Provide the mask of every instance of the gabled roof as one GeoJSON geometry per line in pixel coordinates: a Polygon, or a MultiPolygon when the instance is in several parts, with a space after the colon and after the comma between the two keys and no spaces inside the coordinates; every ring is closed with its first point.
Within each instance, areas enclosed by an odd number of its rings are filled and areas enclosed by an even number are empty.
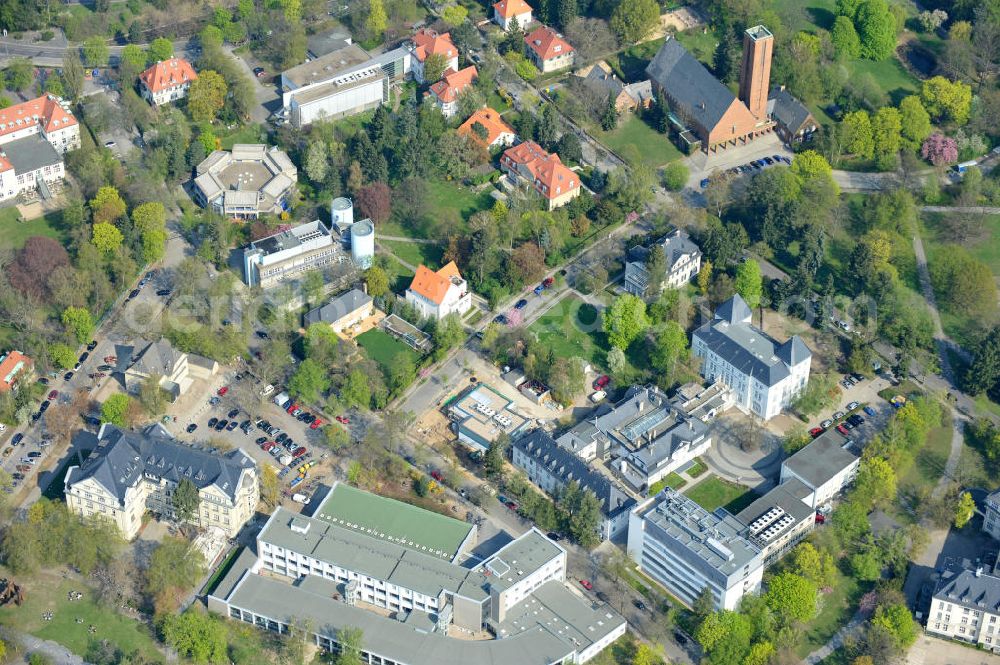
{"type": "Polygon", "coordinates": [[[666,40],[647,67],[646,72],[669,96],[682,114],[687,115],[703,127],[710,130],[716,126],[736,99],[735,95],[715,77],[675,39],[668,36],[666,40]]]}
{"type": "Polygon", "coordinates": [[[461,278],[458,268],[453,260],[436,272],[432,271],[422,264],[418,268],[409,289],[415,293],[438,305],[442,304],[449,288],[453,284],[452,280],[461,278]]]}
{"type": "Polygon", "coordinates": [[[68,107],[64,107],[61,99],[52,95],[44,95],[35,99],[0,110],[0,136],[18,131],[34,125],[40,125],[45,132],[56,131],[66,127],[79,124],[68,107]]]}
{"type": "Polygon", "coordinates": [[[719,306],[714,314],[714,319],[724,321],[731,324],[742,323],[749,323],[752,317],[752,313],[748,305],[745,301],[739,294],[735,294],[734,296],[719,306]]]}
{"type": "Polygon", "coordinates": [[[515,130],[505,122],[497,111],[488,107],[484,107],[474,112],[456,131],[460,134],[467,135],[475,140],[488,146],[492,146],[504,133],[516,135],[515,130]],[[473,126],[478,122],[487,130],[487,136],[485,140],[481,138],[473,131],[473,126]]]}
{"type": "Polygon", "coordinates": [[[547,198],[551,199],[580,187],[580,181],[576,174],[562,163],[557,153],[548,153],[533,141],[525,141],[503,152],[503,158],[526,168],[534,180],[534,186],[547,198]]]}
{"type": "Polygon", "coordinates": [[[793,132],[798,131],[812,116],[807,107],[782,86],[772,89],[769,96],[767,110],[769,115],[775,120],[793,132]]]}
{"type": "Polygon", "coordinates": [[[1000,578],[988,571],[964,568],[961,562],[952,562],[942,573],[933,594],[933,598],[973,609],[985,610],[991,614],[1000,613],[1000,578]]]}
{"type": "Polygon", "coordinates": [[[317,322],[334,323],[346,316],[358,311],[372,303],[372,297],[356,288],[338,296],[325,305],[309,311],[305,316],[305,322],[307,326],[317,322]]]}
{"type": "Polygon", "coordinates": [[[537,55],[543,61],[569,53],[574,50],[572,46],[561,37],[556,31],[549,27],[545,26],[541,26],[524,37],[525,42],[537,55]]]}
{"type": "Polygon", "coordinates": [[[478,74],[475,66],[470,66],[456,72],[450,68],[446,69],[442,79],[435,83],[430,88],[430,92],[434,94],[442,103],[449,103],[455,101],[459,93],[472,83],[478,74]]]}
{"type": "Polygon", "coordinates": [[[30,358],[16,350],[13,350],[8,353],[0,356],[0,392],[4,392],[10,389],[17,379],[18,374],[31,367],[32,361],[30,358]]]}
{"type": "Polygon", "coordinates": [[[497,15],[504,19],[508,19],[517,16],[532,12],[532,7],[523,0],[501,0],[492,5],[497,15]]]}
{"type": "Polygon", "coordinates": [[[142,82],[150,91],[154,93],[186,83],[190,82],[198,78],[197,74],[189,62],[182,58],[172,58],[167,60],[156,63],[142,73],[139,77],[142,82]]]}
{"type": "Polygon", "coordinates": [[[412,41],[415,47],[413,53],[420,62],[424,62],[428,56],[435,54],[443,55],[448,60],[457,57],[458,52],[456,47],[450,37],[450,33],[439,34],[435,31],[427,28],[422,28],[414,34],[412,41]]]}
{"type": "Polygon", "coordinates": [[[129,370],[148,375],[158,374],[164,376],[168,376],[172,374],[175,367],[182,359],[183,354],[174,349],[171,344],[165,337],[158,341],[150,344],[138,355],[129,370]]]}

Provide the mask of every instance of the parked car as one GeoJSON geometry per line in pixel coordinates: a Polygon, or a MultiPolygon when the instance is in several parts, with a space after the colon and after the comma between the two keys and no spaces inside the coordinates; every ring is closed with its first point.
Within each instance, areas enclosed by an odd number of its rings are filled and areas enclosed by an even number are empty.
{"type": "Polygon", "coordinates": [[[208,420],[208,427],[210,428],[214,428],[219,421],[219,419],[214,417],[213,417],[208,420]]]}
{"type": "Polygon", "coordinates": [[[45,377],[41,377],[37,379],[37,382],[42,385],[48,385],[49,383],[49,379],[45,377]]]}
{"type": "Polygon", "coordinates": [[[848,411],[852,411],[856,409],[860,406],[860,403],[856,401],[852,401],[847,405],[847,409],[848,411]]]}
{"type": "Polygon", "coordinates": [[[310,429],[315,430],[322,426],[324,423],[321,419],[317,418],[316,417],[310,425],[310,429]]]}
{"type": "Polygon", "coordinates": [[[59,394],[58,390],[52,390],[48,395],[47,399],[49,400],[53,400],[57,398],[59,394]]]}
{"type": "Polygon", "coordinates": [[[305,447],[299,446],[301,447],[296,448],[292,453],[293,458],[299,458],[306,454],[307,450],[305,447]]]}
{"type": "Polygon", "coordinates": [[[23,433],[15,433],[11,440],[11,446],[17,446],[22,442],[24,437],[23,433]]]}
{"type": "Polygon", "coordinates": [[[229,423],[227,419],[222,419],[217,422],[215,426],[215,431],[223,431],[227,427],[229,423]]]}
{"type": "Polygon", "coordinates": [[[876,415],[876,411],[870,406],[866,406],[862,409],[867,415],[871,417],[876,415]]]}
{"type": "Polygon", "coordinates": [[[607,375],[601,375],[594,381],[593,386],[594,390],[602,390],[607,387],[610,382],[610,377],[607,375]]]}
{"type": "Polygon", "coordinates": [[[170,296],[171,294],[171,290],[169,289],[161,289],[156,291],[156,295],[162,297],[170,296]]]}
{"type": "Polygon", "coordinates": [[[832,417],[834,421],[839,420],[845,416],[845,412],[841,411],[836,411],[832,417]]]}
{"type": "Polygon", "coordinates": [[[226,395],[229,391],[229,387],[228,386],[224,386],[220,388],[219,388],[217,392],[217,395],[221,397],[226,395]]]}
{"type": "Polygon", "coordinates": [[[254,67],[253,71],[256,77],[261,78],[265,76],[266,75],[266,71],[261,67],[254,67]]]}
{"type": "Polygon", "coordinates": [[[131,291],[127,299],[129,300],[133,299],[139,295],[140,291],[138,288],[131,291]]]}
{"type": "Polygon", "coordinates": [[[542,283],[542,284],[546,289],[552,287],[554,283],[554,279],[553,277],[549,277],[545,279],[544,279],[542,283]]]}
{"type": "Polygon", "coordinates": [[[36,459],[41,457],[42,453],[37,451],[32,451],[27,454],[28,457],[32,459],[36,459]]]}
{"type": "Polygon", "coordinates": [[[638,599],[634,599],[633,601],[633,605],[638,609],[643,611],[647,608],[646,607],[643,601],[638,599]]]}
{"type": "Polygon", "coordinates": [[[710,182],[708,178],[702,178],[699,184],[701,189],[703,189],[707,188],[710,182]]]}
{"type": "Polygon", "coordinates": [[[833,425],[833,421],[829,419],[828,419],[821,422],[820,425],[823,429],[827,429],[833,425]]]}
{"type": "Polygon", "coordinates": [[[335,419],[338,423],[345,424],[345,425],[350,423],[350,421],[348,417],[344,416],[336,416],[335,419]]]}
{"type": "Polygon", "coordinates": [[[508,320],[504,314],[500,314],[494,317],[493,322],[502,325],[508,325],[508,320]]]}
{"type": "Polygon", "coordinates": [[[288,436],[286,433],[282,432],[275,437],[275,441],[279,444],[282,444],[287,438],[288,440],[288,436]]]}
{"type": "Polygon", "coordinates": [[[593,583],[588,580],[584,579],[580,579],[579,582],[582,587],[589,591],[594,589],[593,588],[593,583]]]}
{"type": "Polygon", "coordinates": [[[443,482],[443,474],[438,470],[433,470],[430,475],[437,481],[439,482],[443,482]]]}
{"type": "Polygon", "coordinates": [[[848,430],[843,424],[839,424],[836,428],[838,432],[845,436],[848,436],[848,430]]]}
{"type": "Polygon", "coordinates": [[[236,417],[239,413],[239,409],[238,408],[234,408],[228,412],[227,417],[231,419],[236,417]]]}
{"type": "Polygon", "coordinates": [[[860,426],[865,423],[865,419],[856,413],[848,418],[849,422],[856,427],[860,426]]]}
{"type": "Polygon", "coordinates": [[[197,430],[198,425],[194,423],[192,423],[187,426],[186,431],[188,433],[192,433],[197,430]]]}
{"type": "Polygon", "coordinates": [[[273,442],[266,442],[262,445],[262,449],[266,452],[269,452],[274,448],[276,444],[273,442]]]}
{"type": "Polygon", "coordinates": [[[815,438],[821,435],[825,430],[821,427],[813,427],[809,432],[810,435],[814,438],[815,438]]]}
{"type": "Polygon", "coordinates": [[[557,532],[548,532],[546,535],[549,539],[554,541],[558,541],[562,539],[562,535],[557,532]]]}
{"type": "Polygon", "coordinates": [[[533,290],[533,291],[536,296],[540,296],[545,289],[543,285],[537,285],[533,290]]]}
{"type": "Polygon", "coordinates": [[[72,371],[66,372],[63,376],[64,381],[70,381],[74,374],[73,370],[72,371]]]}
{"type": "Polygon", "coordinates": [[[231,420],[226,427],[226,431],[232,431],[236,429],[239,425],[239,423],[235,420],[231,420]]]}
{"type": "Polygon", "coordinates": [[[522,309],[527,306],[528,302],[526,299],[519,299],[516,304],[515,302],[514,308],[519,310],[522,309]]]}

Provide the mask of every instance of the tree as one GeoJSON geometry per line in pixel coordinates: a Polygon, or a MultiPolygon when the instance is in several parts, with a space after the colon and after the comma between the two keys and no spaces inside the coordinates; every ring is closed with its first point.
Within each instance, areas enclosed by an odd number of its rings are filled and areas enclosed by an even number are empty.
{"type": "Polygon", "coordinates": [[[614,93],[609,93],[600,119],[601,128],[607,132],[614,130],[617,126],[619,119],[614,93]]]}
{"type": "Polygon", "coordinates": [[[870,457],[861,461],[857,477],[854,495],[859,502],[871,508],[888,504],[896,498],[897,482],[895,473],[887,461],[880,457],[870,457]]]}
{"type": "Polygon", "coordinates": [[[561,136],[556,145],[556,150],[563,162],[581,162],[583,158],[582,147],[579,139],[575,133],[567,132],[561,136]]]}
{"type": "Polygon", "coordinates": [[[839,16],[835,19],[831,33],[831,40],[838,56],[847,59],[857,59],[861,54],[861,42],[852,20],[845,16],[839,16]]]}
{"type": "Polygon", "coordinates": [[[84,74],[83,67],[76,49],[68,49],[63,59],[63,71],[62,76],[65,90],[67,96],[71,102],[75,102],[82,95],[84,74]]]}
{"type": "Polygon", "coordinates": [[[368,294],[373,298],[377,298],[381,297],[389,292],[389,281],[388,276],[385,270],[378,266],[372,266],[365,271],[365,280],[368,294]]]}
{"type": "Polygon", "coordinates": [[[802,576],[787,572],[783,572],[773,577],[768,584],[768,589],[765,599],[767,605],[775,614],[783,625],[790,625],[794,622],[804,622],[810,620],[816,614],[818,593],[816,585],[802,576]]]}
{"type": "Polygon", "coordinates": [[[34,70],[32,62],[26,58],[14,58],[3,72],[8,88],[17,91],[24,91],[28,89],[34,81],[34,70]]]}
{"type": "Polygon", "coordinates": [[[918,149],[923,141],[931,134],[932,130],[930,116],[917,95],[910,95],[903,99],[899,105],[901,120],[903,144],[906,149],[913,150],[918,149]]]}
{"type": "Polygon", "coordinates": [[[958,505],[955,510],[954,523],[955,527],[959,529],[963,528],[971,520],[975,513],[976,507],[974,500],[969,492],[963,492],[960,497],[958,505]]]}
{"type": "Polygon", "coordinates": [[[997,295],[997,288],[988,266],[974,257],[967,249],[958,245],[945,245],[930,266],[931,281],[944,309],[951,312],[979,313],[983,314],[996,311],[997,295]]]}
{"type": "Polygon", "coordinates": [[[399,352],[392,357],[388,374],[388,381],[392,390],[397,392],[403,390],[416,378],[416,366],[414,358],[412,354],[404,352],[399,352]]]}
{"type": "Polygon", "coordinates": [[[696,279],[697,286],[702,295],[707,295],[712,276],[712,271],[713,269],[712,262],[706,259],[702,264],[696,279]]]}
{"type": "Polygon", "coordinates": [[[861,44],[860,53],[861,57],[871,60],[880,61],[889,58],[895,50],[897,32],[896,19],[885,0],[865,0],[858,6],[854,21],[861,44]]]}
{"type": "Polygon", "coordinates": [[[763,280],[759,263],[752,259],[748,259],[738,266],[734,283],[734,287],[736,291],[746,302],[751,309],[755,309],[759,306],[763,292],[763,280]]]}
{"type": "Polygon", "coordinates": [[[505,434],[501,434],[497,439],[490,443],[484,456],[484,471],[487,477],[495,481],[499,480],[502,476],[507,447],[509,446],[509,439],[505,434]]]}
{"type": "Polygon", "coordinates": [[[622,44],[639,43],[659,24],[659,6],[655,0],[622,0],[612,13],[610,24],[622,44]]]}
{"type": "Polygon", "coordinates": [[[106,399],[101,408],[101,418],[103,422],[110,423],[120,427],[126,427],[126,420],[131,401],[128,395],[121,393],[115,393],[106,399]]]}
{"type": "Polygon", "coordinates": [[[624,350],[648,328],[649,324],[645,302],[637,296],[630,294],[623,294],[615,299],[610,308],[604,312],[603,323],[603,328],[610,344],[624,350]]]}
{"type": "Polygon", "coordinates": [[[140,234],[142,242],[142,257],[145,262],[152,262],[161,259],[164,255],[167,236],[166,231],[166,210],[161,202],[148,202],[135,207],[131,214],[132,224],[140,234]]]}
{"type": "Polygon", "coordinates": [[[375,182],[360,189],[355,195],[355,202],[359,210],[364,216],[369,218],[377,225],[387,221],[391,213],[391,189],[383,182],[375,182]]]}
{"type": "Polygon", "coordinates": [[[74,349],[67,345],[60,343],[49,345],[47,352],[50,362],[55,366],[62,369],[68,369],[74,367],[77,357],[74,349]]]}
{"type": "Polygon", "coordinates": [[[872,121],[874,152],[876,164],[882,170],[894,169],[896,156],[900,149],[902,141],[902,123],[901,116],[898,110],[892,107],[884,107],[877,111],[872,121]]]}
{"type": "Polygon", "coordinates": [[[936,120],[944,120],[959,125],[965,124],[968,120],[971,111],[972,95],[971,87],[960,81],[950,81],[946,78],[938,75],[924,81],[921,88],[920,99],[929,115],[936,120]]]}
{"type": "Polygon", "coordinates": [[[147,591],[153,598],[159,608],[172,610],[178,600],[178,594],[185,592],[201,579],[205,571],[204,557],[198,548],[192,546],[190,542],[182,538],[169,536],[163,539],[150,556],[149,563],[145,573],[145,586],[147,591]]]}
{"type": "Polygon", "coordinates": [[[116,188],[112,186],[101,186],[92,200],[88,201],[94,223],[100,223],[105,222],[112,223],[125,216],[126,212],[126,205],[124,201],[116,188]]]}
{"type": "MultiPolygon", "coordinates": [[[[387,28],[388,20],[382,0],[369,0],[369,8],[368,15],[365,21],[365,27],[369,34],[374,38],[380,38],[387,28]]],[[[436,81],[439,77],[432,79],[436,81]]]]}
{"type": "Polygon", "coordinates": [[[795,572],[811,582],[818,588],[830,586],[835,580],[837,575],[837,568],[832,556],[829,552],[817,549],[813,544],[806,542],[797,546],[792,554],[792,566],[795,572]]]}
{"type": "Polygon", "coordinates": [[[753,644],[743,661],[743,665],[768,665],[775,654],[775,647],[770,641],[764,640],[753,644]]]}
{"type": "Polygon", "coordinates": [[[510,256],[510,264],[512,272],[523,283],[529,283],[540,278],[545,273],[545,252],[536,244],[532,242],[524,242],[517,246],[510,256]]]}
{"type": "Polygon", "coordinates": [[[367,408],[371,400],[371,393],[368,378],[364,372],[360,370],[352,370],[347,376],[340,390],[340,395],[345,405],[363,408],[367,408]]]}
{"type": "Polygon", "coordinates": [[[876,551],[869,547],[863,551],[855,553],[849,557],[848,561],[852,574],[862,581],[876,581],[881,577],[883,565],[876,551]]]}
{"type": "Polygon", "coordinates": [[[448,65],[448,61],[442,53],[434,53],[426,57],[423,69],[423,80],[427,83],[435,82],[441,79],[448,65]]]}
{"type": "Polygon", "coordinates": [[[160,37],[153,40],[150,44],[148,54],[150,62],[159,62],[168,60],[173,57],[174,49],[172,41],[165,37],[160,37]]]}
{"type": "Polygon", "coordinates": [[[686,185],[689,178],[689,170],[683,162],[679,161],[675,161],[668,165],[664,170],[663,180],[664,186],[668,191],[677,192],[681,191],[686,185]]]}
{"type": "Polygon", "coordinates": [[[353,627],[346,627],[339,630],[337,634],[337,642],[340,648],[340,653],[336,660],[336,665],[362,665],[363,633],[361,629],[353,627]]]}
{"type": "Polygon", "coordinates": [[[936,131],[925,139],[921,147],[921,156],[929,161],[935,166],[942,166],[958,162],[958,148],[955,139],[946,136],[936,131]]]}
{"type": "Polygon", "coordinates": [[[321,141],[314,141],[309,143],[305,158],[304,169],[308,177],[315,183],[319,184],[323,182],[328,170],[328,152],[326,144],[321,141]]]}
{"type": "Polygon", "coordinates": [[[683,328],[675,321],[669,320],[656,333],[654,343],[649,355],[649,364],[658,371],[662,386],[669,386],[673,381],[677,362],[686,359],[688,352],[688,345],[687,336],[683,328]]]}
{"type": "Polygon", "coordinates": [[[190,479],[186,478],[182,478],[175,489],[172,500],[172,507],[177,520],[181,522],[187,522],[192,521],[198,516],[200,505],[200,498],[198,489],[190,479]]]}
{"type": "Polygon", "coordinates": [[[197,663],[216,665],[226,665],[229,661],[227,654],[227,629],[216,617],[191,609],[180,615],[170,614],[164,617],[160,627],[165,643],[182,655],[188,657],[197,663]]]}
{"type": "Polygon", "coordinates": [[[871,625],[882,628],[892,637],[898,650],[905,651],[914,643],[919,633],[919,629],[908,607],[902,603],[894,603],[890,605],[881,605],[877,607],[871,621],[871,625]]]}
{"type": "Polygon", "coordinates": [[[875,148],[873,131],[869,114],[864,109],[845,114],[841,124],[842,146],[846,153],[869,159],[874,155],[875,148]]]}
{"type": "Polygon", "coordinates": [[[565,35],[567,40],[574,48],[577,55],[577,62],[584,63],[591,62],[609,53],[617,50],[618,46],[616,38],[605,20],[597,18],[577,18],[565,27],[565,35]]]}
{"type": "Polygon", "coordinates": [[[77,342],[81,344],[88,342],[94,329],[95,325],[89,310],[78,307],[68,307],[62,313],[61,320],[68,332],[72,333],[77,342]]]}
{"type": "Polygon", "coordinates": [[[114,254],[116,250],[120,247],[123,241],[123,234],[112,224],[103,222],[94,224],[92,230],[92,242],[95,247],[103,253],[107,255],[114,254]]]}
{"type": "Polygon", "coordinates": [[[187,96],[188,111],[195,122],[214,122],[218,115],[224,106],[228,88],[226,81],[218,72],[211,70],[203,70],[190,85],[187,96]]]}
{"type": "Polygon", "coordinates": [[[457,26],[465,22],[468,16],[468,10],[464,7],[460,5],[453,5],[445,8],[442,12],[442,19],[450,26],[457,26]]]}
{"type": "Polygon", "coordinates": [[[311,403],[317,403],[324,392],[330,388],[330,379],[324,368],[313,359],[308,358],[301,362],[289,382],[288,387],[291,393],[305,401],[311,403]]]}
{"type": "Polygon", "coordinates": [[[741,663],[749,650],[753,631],[749,618],[743,614],[727,610],[720,610],[707,615],[695,633],[695,637],[710,656],[710,662],[720,665],[741,663]]]}
{"type": "Polygon", "coordinates": [[[83,44],[83,54],[86,64],[90,67],[106,67],[109,59],[109,50],[106,42],[104,38],[100,36],[94,36],[85,40],[83,44]]]}

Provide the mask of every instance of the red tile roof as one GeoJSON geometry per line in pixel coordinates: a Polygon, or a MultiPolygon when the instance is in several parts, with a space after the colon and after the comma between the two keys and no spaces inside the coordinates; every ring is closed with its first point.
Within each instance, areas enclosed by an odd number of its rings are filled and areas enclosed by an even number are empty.
{"type": "Polygon", "coordinates": [[[470,66],[457,72],[448,68],[445,72],[442,79],[431,86],[430,91],[443,103],[449,103],[455,101],[459,93],[472,83],[477,76],[477,71],[475,66],[470,66]]]}
{"type": "Polygon", "coordinates": [[[492,5],[496,14],[504,19],[508,19],[513,17],[532,12],[532,7],[523,0],[501,0],[492,5]]]}
{"type": "Polygon", "coordinates": [[[459,134],[466,134],[490,147],[504,133],[516,134],[513,128],[505,122],[497,111],[488,107],[484,107],[474,112],[457,130],[459,134]],[[472,131],[473,125],[478,122],[488,131],[485,141],[472,131]]]}
{"type": "Polygon", "coordinates": [[[0,355],[0,392],[5,392],[10,390],[17,379],[17,376],[32,366],[32,360],[18,351],[12,351],[5,355],[0,355]]]}
{"type": "Polygon", "coordinates": [[[55,131],[78,123],[72,113],[61,106],[59,98],[51,95],[44,95],[35,99],[0,110],[0,137],[34,125],[41,125],[45,132],[55,131]]]}
{"type": "Polygon", "coordinates": [[[558,155],[554,153],[548,153],[533,141],[525,141],[505,151],[501,158],[501,163],[510,167],[523,166],[534,179],[533,184],[536,190],[548,199],[555,198],[580,187],[580,181],[577,175],[562,163],[558,155]]]}
{"type": "Polygon", "coordinates": [[[435,31],[426,28],[422,28],[413,36],[412,40],[415,46],[414,54],[420,62],[425,61],[428,56],[434,54],[440,54],[449,60],[457,56],[458,52],[456,47],[451,40],[450,33],[439,34],[435,31]]]}
{"type": "Polygon", "coordinates": [[[197,74],[189,62],[181,58],[172,58],[168,60],[158,62],[140,74],[139,78],[150,91],[154,93],[192,81],[198,78],[197,74]]]}
{"type": "Polygon", "coordinates": [[[543,25],[524,37],[525,42],[539,57],[543,61],[569,53],[573,51],[573,47],[560,36],[556,31],[551,28],[543,25]]]}
{"type": "Polygon", "coordinates": [[[418,267],[410,287],[411,290],[438,305],[442,304],[450,286],[452,278],[462,279],[455,261],[451,261],[437,272],[432,271],[422,264],[418,267]]]}

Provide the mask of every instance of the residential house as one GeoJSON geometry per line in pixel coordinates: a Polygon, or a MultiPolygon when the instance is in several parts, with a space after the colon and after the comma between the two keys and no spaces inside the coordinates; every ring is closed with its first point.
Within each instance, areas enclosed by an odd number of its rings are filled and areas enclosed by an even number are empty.
{"type": "Polygon", "coordinates": [[[128,392],[138,394],[143,384],[152,376],[159,377],[158,385],[174,399],[187,392],[196,379],[209,380],[218,373],[218,363],[210,358],[177,351],[165,337],[156,342],[150,343],[141,342],[132,346],[117,346],[116,351],[118,359],[118,372],[123,375],[125,386],[128,392]]]}
{"type": "Polygon", "coordinates": [[[0,109],[0,147],[30,136],[40,135],[60,154],[80,147],[80,124],[73,115],[70,103],[50,93],[31,100],[0,109]]]}
{"type": "Polygon", "coordinates": [[[526,28],[532,21],[532,8],[523,0],[501,0],[493,4],[493,20],[505,31],[509,31],[515,24],[522,29],[526,28]]]}
{"type": "Polygon", "coordinates": [[[67,151],[80,147],[79,123],[73,115],[69,103],[52,95],[44,95],[38,98],[0,110],[0,200],[12,199],[23,193],[37,190],[43,198],[51,198],[50,186],[63,180],[65,173],[62,155],[67,151]]]}
{"type": "Polygon", "coordinates": [[[729,147],[745,144],[773,130],[774,122],[768,117],[767,104],[773,37],[762,25],[747,29],[744,35],[744,56],[738,97],[716,78],[674,38],[668,35],[665,42],[646,68],[654,89],[662,92],[676,121],[675,126],[684,128],[696,137],[696,142],[703,151],[712,152],[729,147]]]}
{"type": "Polygon", "coordinates": [[[857,475],[860,463],[860,454],[851,441],[832,428],[822,434],[803,448],[782,462],[780,477],[782,484],[791,479],[799,480],[810,491],[802,500],[813,509],[819,508],[828,503],[854,481],[857,475]]]}
{"type": "Polygon", "coordinates": [[[198,76],[191,64],[186,59],[174,57],[164,61],[157,62],[139,75],[140,88],[141,96],[154,106],[160,106],[185,97],[192,83],[198,76]]]}
{"type": "MultiPolygon", "coordinates": [[[[1000,489],[988,495],[984,502],[982,531],[983,530],[994,538],[1000,540],[1000,489]]],[[[0,375],[0,380],[2,380],[2,375],[0,375]]]]}
{"type": "Polygon", "coordinates": [[[734,393],[736,407],[767,421],[777,415],[804,390],[808,381],[811,363],[811,351],[797,335],[781,344],[751,323],[752,313],[745,301],[737,294],[717,308],[712,320],[696,330],[692,337],[692,353],[703,360],[700,372],[707,380],[724,382],[734,393]]]}
{"type": "Polygon", "coordinates": [[[411,44],[410,48],[412,56],[411,66],[414,78],[419,83],[425,83],[424,68],[427,58],[433,55],[441,55],[444,60],[444,70],[458,71],[458,50],[452,41],[448,32],[441,34],[428,28],[420,28],[411,39],[411,44]]]}
{"type": "Polygon", "coordinates": [[[94,449],[81,465],[70,466],[65,477],[65,496],[69,511],[85,518],[102,517],[115,524],[124,538],[130,540],[138,536],[145,511],[174,519],[173,495],[181,481],[188,480],[199,490],[199,508],[190,521],[201,528],[218,528],[229,538],[234,538],[253,515],[259,500],[258,478],[255,462],[238,447],[222,455],[205,449],[177,443],[166,429],[157,423],[141,432],[126,431],[105,422],[96,436],[84,433],[93,440],[94,449]]]}
{"type": "Polygon", "coordinates": [[[418,267],[412,282],[405,295],[405,300],[416,308],[422,318],[431,318],[439,320],[451,314],[464,315],[472,306],[471,294],[466,281],[460,274],[456,263],[453,260],[437,271],[432,271],[422,264],[418,267]]]}
{"type": "Polygon", "coordinates": [[[650,276],[646,266],[652,247],[659,245],[662,249],[665,261],[665,270],[660,288],[679,289],[696,277],[701,267],[702,252],[682,229],[676,229],[650,247],[639,246],[629,250],[626,263],[625,277],[623,285],[626,292],[645,298],[649,289],[650,276]]]}
{"type": "Polygon", "coordinates": [[[514,439],[522,435],[527,428],[532,425],[532,420],[519,413],[514,402],[492,387],[480,382],[473,385],[448,403],[447,413],[459,441],[474,451],[485,453],[489,446],[502,436],[514,439]]]}
{"type": "Polygon", "coordinates": [[[547,73],[573,66],[575,54],[573,47],[552,28],[545,26],[541,26],[524,37],[527,48],[527,55],[540,72],[547,73]]]}
{"type": "Polygon", "coordinates": [[[978,646],[989,651],[1000,652],[1000,572],[995,568],[985,568],[980,564],[971,564],[965,561],[948,561],[939,576],[932,594],[930,606],[926,619],[926,631],[932,635],[964,641],[978,646]]]}
{"type": "Polygon", "coordinates": [[[512,146],[516,138],[516,131],[506,123],[498,112],[488,107],[484,107],[474,112],[456,131],[460,134],[468,136],[489,148],[512,146]],[[481,129],[477,129],[476,125],[480,125],[481,129]]]}
{"type": "Polygon", "coordinates": [[[648,109],[652,104],[654,100],[651,83],[648,79],[628,84],[619,79],[608,64],[602,60],[575,73],[581,78],[586,86],[597,94],[605,97],[612,96],[616,110],[620,113],[642,109],[648,109]]]}
{"type": "Polygon", "coordinates": [[[459,95],[474,82],[477,76],[477,71],[474,66],[470,66],[457,72],[449,69],[445,71],[442,79],[431,85],[427,95],[440,110],[446,118],[450,118],[457,114],[459,95]]]}
{"type": "Polygon", "coordinates": [[[304,324],[306,328],[318,323],[328,324],[334,332],[339,334],[357,325],[375,314],[374,300],[365,292],[355,288],[338,296],[323,306],[312,309],[304,315],[304,324]]]}
{"type": "Polygon", "coordinates": [[[547,209],[552,210],[567,203],[579,195],[581,184],[579,177],[571,170],[563,164],[556,153],[549,153],[536,143],[529,140],[508,149],[502,154],[500,162],[501,170],[506,173],[510,182],[514,186],[530,187],[545,199],[547,209]]]}
{"type": "Polygon", "coordinates": [[[12,350],[6,353],[0,354],[0,393],[4,393],[17,390],[19,382],[23,381],[32,374],[33,367],[33,363],[32,359],[16,350],[12,350]]]}
{"type": "Polygon", "coordinates": [[[768,101],[768,114],[775,123],[775,129],[783,141],[789,144],[797,143],[810,140],[814,134],[819,128],[819,124],[805,105],[787,91],[783,85],[771,90],[768,101]]]}

